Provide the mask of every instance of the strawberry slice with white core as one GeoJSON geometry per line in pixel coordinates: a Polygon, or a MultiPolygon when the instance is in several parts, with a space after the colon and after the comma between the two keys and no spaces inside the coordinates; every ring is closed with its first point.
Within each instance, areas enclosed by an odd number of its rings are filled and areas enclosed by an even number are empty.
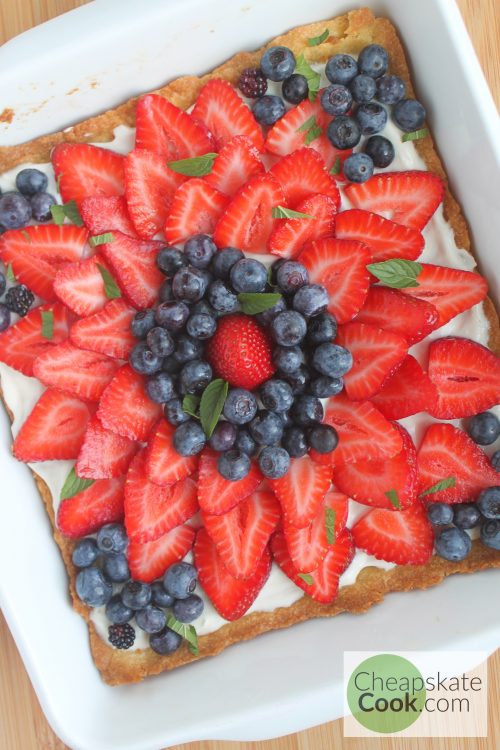
{"type": "Polygon", "coordinates": [[[225,513],[231,509],[255,491],[262,481],[263,477],[257,464],[253,462],[250,471],[246,477],[240,480],[234,481],[227,480],[219,473],[217,468],[218,454],[206,448],[201,455],[199,463],[198,482],[198,497],[200,508],[206,513],[217,515],[225,513]]]}
{"type": "Polygon", "coordinates": [[[88,488],[70,498],[64,500],[60,503],[57,513],[57,528],[67,537],[76,539],[96,532],[106,523],[118,523],[123,520],[124,486],[125,479],[122,477],[117,479],[97,480],[88,488]]]}
{"type": "Polygon", "coordinates": [[[85,224],[92,236],[100,235],[109,232],[118,231],[135,238],[137,237],[136,231],[131,221],[127,208],[127,204],[123,196],[95,196],[82,199],[79,206],[80,213],[85,224]]]}
{"type": "Polygon", "coordinates": [[[111,196],[124,195],[124,176],[123,169],[124,157],[114,151],[85,143],[63,143],[58,145],[53,149],[51,157],[55,175],[59,185],[59,191],[64,203],[74,200],[78,203],[85,198],[93,196],[111,196]]]}
{"type": "Polygon", "coordinates": [[[196,233],[212,234],[228,202],[228,197],[217,190],[202,178],[192,178],[178,188],[173,197],[165,227],[165,237],[170,244],[183,243],[196,233]]]}
{"type": "Polygon", "coordinates": [[[332,235],[334,231],[336,206],[334,200],[326,195],[318,194],[311,196],[298,204],[296,210],[313,218],[296,218],[280,220],[272,232],[268,242],[268,249],[270,253],[285,258],[295,258],[300,252],[305,243],[332,235]]]}
{"type": "Polygon", "coordinates": [[[188,525],[180,525],[153,541],[145,543],[129,542],[127,550],[127,555],[131,576],[135,580],[150,583],[161,577],[171,565],[182,560],[192,547],[194,542],[195,530],[188,525]]]}
{"type": "Polygon", "coordinates": [[[385,379],[379,392],[371,397],[371,401],[387,419],[395,420],[404,418],[422,412],[432,413],[437,399],[437,391],[435,386],[414,357],[408,354],[395,371],[385,379]]]}
{"type": "Polygon", "coordinates": [[[232,196],[248,181],[253,177],[264,172],[264,167],[260,158],[260,151],[247,136],[240,135],[233,138],[225,144],[214,161],[211,172],[204,178],[210,185],[225,195],[232,196]]]}
{"type": "Polygon", "coordinates": [[[300,458],[292,458],[289,470],[282,478],[269,480],[269,484],[281,504],[284,516],[288,523],[299,528],[307,527],[315,517],[322,502],[332,482],[332,466],[317,464],[307,454],[300,458]]]}
{"type": "Polygon", "coordinates": [[[309,148],[301,148],[279,160],[271,169],[270,173],[282,186],[288,206],[294,209],[300,210],[297,205],[313,194],[321,194],[329,196],[335,204],[335,212],[340,207],[340,194],[334,178],[326,171],[323,159],[317,152],[309,148]]]}
{"type": "Polygon", "coordinates": [[[148,444],[147,459],[147,474],[150,481],[161,486],[173,484],[193,474],[197,470],[199,460],[198,456],[183,456],[177,452],[173,444],[173,438],[176,429],[162,418],[152,433],[148,444]]]}
{"type": "Polygon", "coordinates": [[[107,270],[104,259],[98,255],[78,263],[73,263],[58,271],[54,280],[54,291],[57,296],[68,308],[79,316],[84,317],[95,313],[103,308],[108,301],[106,296],[103,278],[98,266],[101,266],[107,270]]]}
{"type": "Polygon", "coordinates": [[[121,476],[125,474],[132,459],[137,450],[137,443],[104,428],[97,416],[94,415],[88,424],[78,456],[75,468],[78,477],[93,479],[107,479],[121,476]]]}
{"type": "Polygon", "coordinates": [[[119,298],[110,301],[100,312],[76,322],[72,327],[70,333],[70,340],[79,348],[97,352],[121,359],[127,359],[131,350],[137,342],[131,333],[130,328],[132,320],[136,313],[135,309],[130,307],[123,299],[119,298]]]}
{"type": "Polygon", "coordinates": [[[146,378],[137,373],[128,365],[124,365],[117,372],[101,396],[97,414],[104,427],[132,440],[145,442],[161,415],[161,407],[150,400],[145,391],[146,378]]]}
{"type": "Polygon", "coordinates": [[[382,286],[372,286],[369,291],[363,307],[356,317],[355,322],[369,324],[397,334],[404,337],[409,345],[415,344],[424,338],[439,325],[438,320],[439,316],[437,310],[433,305],[418,298],[405,294],[398,290],[382,286]]]}
{"type": "Polygon", "coordinates": [[[157,301],[158,293],[164,277],[156,265],[156,255],[165,244],[156,240],[144,241],[136,240],[118,232],[113,232],[113,241],[102,245],[101,250],[120,288],[131,304],[138,309],[149,307],[157,301]]]}
{"type": "Polygon", "coordinates": [[[360,241],[369,246],[372,257],[372,262],[380,262],[394,258],[402,258],[410,260],[416,260],[424,249],[424,238],[419,230],[392,221],[372,212],[360,209],[351,209],[339,213],[337,218],[335,235],[340,239],[360,241]]]}

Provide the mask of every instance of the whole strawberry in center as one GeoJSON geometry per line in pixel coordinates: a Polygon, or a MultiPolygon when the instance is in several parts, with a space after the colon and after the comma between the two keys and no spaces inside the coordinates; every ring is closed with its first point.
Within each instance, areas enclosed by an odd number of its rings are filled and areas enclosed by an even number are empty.
{"type": "Polygon", "coordinates": [[[271,342],[267,334],[259,324],[252,317],[242,314],[234,314],[218,320],[217,331],[207,344],[205,355],[217,376],[227,380],[231,386],[244,388],[250,390],[256,388],[272,376],[276,369],[272,360],[271,342]]]}

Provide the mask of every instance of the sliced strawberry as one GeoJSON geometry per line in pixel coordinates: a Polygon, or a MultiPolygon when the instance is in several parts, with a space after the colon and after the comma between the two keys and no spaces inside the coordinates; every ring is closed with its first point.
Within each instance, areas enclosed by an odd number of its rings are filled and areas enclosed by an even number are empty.
{"type": "Polygon", "coordinates": [[[314,451],[310,452],[311,457],[322,463],[333,463],[337,465],[359,461],[390,458],[400,452],[402,447],[402,438],[400,434],[390,422],[369,402],[353,402],[348,399],[345,394],[341,393],[329,400],[325,413],[324,422],[334,427],[338,433],[339,439],[338,445],[334,452],[329,454],[318,454],[314,451]]]}
{"type": "Polygon", "coordinates": [[[356,241],[339,240],[329,238],[314,241],[301,252],[298,259],[308,269],[311,282],[326,286],[329,296],[329,311],[334,314],[339,323],[345,323],[352,319],[364,304],[368,292],[370,281],[370,276],[366,268],[371,259],[369,248],[365,245],[356,241]]]}
{"type": "Polygon", "coordinates": [[[118,231],[135,238],[137,237],[136,231],[131,221],[127,208],[127,204],[123,196],[95,196],[83,199],[80,203],[79,207],[82,218],[91,235],[99,235],[107,232],[118,231]]]}
{"type": "Polygon", "coordinates": [[[323,160],[319,154],[312,149],[304,147],[292,152],[278,161],[269,172],[282,186],[288,206],[299,211],[298,204],[303,202],[307,198],[314,194],[321,194],[329,196],[334,203],[336,212],[340,205],[340,195],[335,180],[326,171],[323,160]]]}
{"type": "Polygon", "coordinates": [[[92,196],[110,196],[123,195],[124,191],[123,156],[109,149],[99,147],[86,143],[63,143],[58,145],[53,149],[51,158],[56,178],[59,182],[59,191],[65,203],[71,200],[79,201],[92,196]]]}
{"type": "Polygon", "coordinates": [[[254,601],[267,580],[271,569],[271,557],[269,552],[266,548],[252,576],[243,580],[233,577],[224,565],[215,545],[205,529],[201,528],[197,533],[194,548],[194,559],[200,583],[203,589],[220,615],[227,620],[232,621],[242,617],[254,601]]]}
{"type": "Polygon", "coordinates": [[[161,407],[150,400],[145,391],[146,378],[135,372],[129,365],[125,365],[118,370],[101,397],[97,414],[103,425],[108,429],[131,440],[146,441],[156,423],[161,415],[161,407]]]}
{"type": "Polygon", "coordinates": [[[153,541],[142,544],[135,542],[130,542],[127,549],[127,555],[132,579],[150,583],[162,576],[169,567],[184,558],[194,544],[195,530],[188,525],[180,525],[153,541]]]}
{"type": "Polygon", "coordinates": [[[271,535],[275,531],[281,517],[281,509],[273,493],[265,490],[258,490],[226,513],[219,515],[201,514],[205,528],[216,546],[218,554],[229,573],[236,578],[246,579],[252,576],[258,566],[271,535]]]}
{"type": "Polygon", "coordinates": [[[198,479],[198,497],[200,508],[206,513],[216,515],[226,513],[256,490],[262,480],[262,475],[256,463],[253,463],[249,473],[245,478],[237,481],[227,481],[218,471],[217,466],[218,454],[206,448],[200,456],[198,479]]]}
{"type": "Polygon", "coordinates": [[[87,427],[75,466],[76,474],[80,477],[92,479],[107,479],[121,476],[125,474],[132,459],[137,450],[137,443],[104,428],[97,416],[94,415],[87,427]]]}
{"type": "Polygon", "coordinates": [[[198,233],[212,234],[228,202],[228,197],[217,190],[202,178],[192,178],[178,188],[173,197],[165,227],[165,234],[167,241],[173,244],[185,242],[191,236],[198,233]]]}
{"type": "Polygon", "coordinates": [[[156,264],[156,255],[165,244],[156,240],[144,241],[136,240],[118,232],[114,232],[114,241],[101,245],[101,251],[109,265],[113,275],[121,289],[131,304],[138,308],[147,308],[156,302],[159,289],[164,279],[156,264]]]}
{"type": "Polygon", "coordinates": [[[202,121],[214,136],[217,150],[221,150],[225,144],[235,136],[240,135],[247,136],[257,148],[262,149],[264,142],[262,131],[260,127],[248,106],[244,103],[232,85],[225,80],[215,78],[208,81],[201,90],[192,113],[193,118],[202,121]]]}
{"type": "Polygon", "coordinates": [[[175,429],[163,418],[153,431],[148,445],[147,462],[147,474],[150,481],[162,486],[173,484],[189,476],[198,468],[198,456],[183,456],[177,452],[173,445],[173,437],[175,429]]]}
{"type": "Polygon", "coordinates": [[[252,178],[234,197],[229,203],[217,224],[214,233],[214,240],[218,247],[234,246],[248,252],[265,253],[268,240],[271,233],[279,220],[272,218],[272,209],[279,205],[285,206],[285,200],[283,192],[277,181],[269,173],[252,178]]]}
{"type": "Polygon", "coordinates": [[[297,205],[297,211],[304,213],[315,218],[300,218],[280,220],[272,232],[268,242],[268,250],[273,254],[286,258],[295,258],[300,252],[304,244],[333,234],[335,222],[335,215],[336,207],[332,198],[326,195],[317,194],[309,197],[297,205]]]}
{"type": "Polygon", "coordinates": [[[326,494],[317,514],[308,526],[299,529],[285,522],[283,530],[289,554],[296,570],[305,573],[315,570],[319,565],[326,555],[331,545],[335,542],[345,525],[348,513],[348,497],[338,492],[331,491],[326,494]],[[334,525],[332,531],[332,541],[328,542],[327,529],[330,517],[328,511],[334,511],[334,525]]]}
{"type": "Polygon", "coordinates": [[[370,460],[336,466],[334,470],[334,481],[337,488],[357,501],[364,504],[394,510],[395,508],[386,494],[391,490],[396,491],[400,507],[404,509],[415,502],[418,483],[416,450],[412,440],[407,431],[398,424],[394,423],[402,438],[403,447],[400,453],[391,458],[383,460],[370,460]]]}
{"type": "Polygon", "coordinates": [[[433,304],[437,309],[439,317],[439,326],[443,325],[458,314],[480,302],[485,298],[488,288],[486,280],[478,273],[429,264],[422,264],[422,270],[417,279],[419,287],[402,289],[402,292],[433,304]]]}
{"type": "Polygon", "coordinates": [[[97,532],[104,524],[121,522],[123,518],[124,490],[124,478],[117,479],[98,480],[85,490],[61,502],[57,512],[57,527],[66,537],[77,538],[97,532]]]}
{"type": "Polygon", "coordinates": [[[47,389],[39,399],[18,433],[13,445],[13,452],[16,458],[25,462],[66,459],[75,459],[78,455],[90,417],[90,413],[88,405],[77,399],[52,389],[47,389]]]}
{"type": "Polygon", "coordinates": [[[33,374],[45,385],[56,388],[76,397],[91,401],[97,401],[119,367],[119,362],[104,355],[79,349],[69,342],[64,342],[49,349],[38,356],[33,365],[33,374]]]}
{"type": "Polygon", "coordinates": [[[428,410],[431,415],[440,419],[451,419],[472,416],[500,403],[500,358],[487,348],[468,339],[456,337],[446,337],[432,342],[429,349],[429,360],[428,367],[429,377],[437,389],[437,400],[434,406],[428,410]]]}
{"type": "Polygon", "coordinates": [[[316,464],[307,454],[300,458],[292,458],[289,471],[280,479],[269,480],[270,485],[281,504],[286,522],[299,528],[307,527],[317,514],[319,508],[331,484],[332,478],[332,466],[316,464]]]}
{"type": "Polygon", "coordinates": [[[420,255],[424,247],[424,238],[419,230],[395,222],[369,211],[358,209],[351,209],[339,213],[337,218],[335,235],[339,238],[343,239],[360,241],[369,246],[372,257],[372,262],[381,262],[393,258],[402,258],[415,261],[420,255]]]}
{"type": "Polygon", "coordinates": [[[438,324],[438,312],[432,304],[405,294],[396,289],[380,286],[372,286],[369,291],[363,307],[356,317],[356,323],[366,323],[394,333],[404,337],[410,346],[426,337],[438,324]]]}
{"type": "Polygon", "coordinates": [[[104,282],[98,266],[106,267],[105,261],[97,255],[78,263],[73,263],[58,271],[54,280],[54,292],[61,301],[76,314],[83,317],[96,312],[104,307],[108,300],[106,296],[104,282]]]}
{"type": "Polygon", "coordinates": [[[361,184],[350,184],[345,189],[346,195],[353,207],[362,209],[379,214],[396,222],[419,230],[423,229],[430,219],[443,199],[444,191],[444,183],[440,177],[428,171],[408,171],[404,172],[392,172],[375,175],[366,182],[361,184]]]}
{"type": "Polygon", "coordinates": [[[352,533],[356,547],[362,549],[376,558],[400,565],[419,565],[427,563],[432,555],[434,540],[433,530],[421,503],[417,502],[408,509],[394,512],[378,508],[371,510],[358,520],[352,529],[352,533]]]}
{"type": "Polygon", "coordinates": [[[66,340],[69,334],[71,318],[69,311],[58,302],[52,304],[48,304],[35,308],[0,335],[0,361],[28,376],[33,376],[33,366],[37,357],[66,340]],[[42,336],[42,312],[48,312],[52,312],[53,329],[51,340],[42,336]]]}
{"type": "Polygon", "coordinates": [[[135,149],[128,154],[124,162],[125,180],[125,194],[129,213],[137,234],[143,239],[150,239],[158,232],[162,230],[166,221],[175,191],[187,179],[182,175],[177,173],[168,168],[164,158],[159,154],[142,149],[135,149]]]}
{"type": "Polygon", "coordinates": [[[435,386],[414,357],[408,354],[392,374],[385,379],[379,392],[371,397],[371,401],[387,419],[395,420],[404,418],[422,412],[431,413],[436,403],[437,397],[437,391],[435,386]]]}
{"type": "Polygon", "coordinates": [[[429,489],[441,480],[451,477],[455,477],[455,486],[427,495],[425,500],[432,502],[456,503],[473,501],[484,488],[499,485],[498,475],[482,449],[476,445],[466,433],[450,424],[433,424],[428,427],[418,451],[419,491],[422,492],[429,489]]]}
{"type": "Polygon", "coordinates": [[[96,352],[121,359],[127,359],[131,350],[137,341],[130,331],[131,321],[136,313],[135,309],[130,307],[122,298],[110,300],[102,310],[73,324],[70,333],[70,338],[73,344],[80,348],[96,352]]]}
{"type": "Polygon", "coordinates": [[[232,196],[247,182],[253,177],[264,172],[264,167],[260,158],[260,152],[249,137],[242,135],[238,135],[226,143],[215,160],[211,172],[203,178],[213,187],[225,195],[232,196]]]}
{"type": "Polygon", "coordinates": [[[148,94],[138,100],[136,111],[136,148],[143,149],[158,153],[168,161],[188,158],[205,154],[214,150],[213,140],[203,125],[195,120],[188,114],[174,105],[162,96],[155,94],[148,94]]]}

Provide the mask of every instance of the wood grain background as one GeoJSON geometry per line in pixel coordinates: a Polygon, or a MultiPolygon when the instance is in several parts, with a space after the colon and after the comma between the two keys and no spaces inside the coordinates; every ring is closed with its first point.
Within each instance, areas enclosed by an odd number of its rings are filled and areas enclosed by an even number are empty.
{"type": "MultiPolygon", "coordinates": [[[[500,746],[500,649],[489,661],[489,717],[488,738],[474,740],[447,738],[430,740],[386,739],[364,740],[343,738],[341,720],[290,736],[269,741],[252,743],[210,742],[191,743],[183,746],[183,750],[328,750],[448,750],[497,750],[500,746]]],[[[13,640],[4,619],[0,613],[0,750],[69,750],[54,734],[45,720],[13,640]]],[[[457,0],[497,105],[500,101],[500,5],[498,0],[457,0]]],[[[33,26],[66,11],[84,4],[87,0],[0,0],[0,43],[33,26]]]]}

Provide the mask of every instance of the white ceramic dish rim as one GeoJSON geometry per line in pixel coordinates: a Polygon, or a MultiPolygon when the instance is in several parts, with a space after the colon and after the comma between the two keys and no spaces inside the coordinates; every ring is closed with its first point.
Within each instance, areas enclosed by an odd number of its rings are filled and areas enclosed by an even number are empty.
{"type": "MultiPolygon", "coordinates": [[[[4,522],[0,531],[0,602],[49,721],[62,739],[75,750],[153,750],[165,745],[199,739],[259,739],[291,732],[340,716],[342,709],[341,657],[343,649],[478,648],[490,652],[500,644],[500,627],[490,590],[500,579],[499,571],[449,579],[439,589],[392,596],[361,618],[344,615],[333,620],[310,622],[279,633],[270,634],[192,667],[146,681],[142,685],[111,689],[101,683],[88,654],[85,625],[67,606],[65,573],[55,545],[47,543],[48,523],[29,472],[10,458],[7,420],[3,419],[0,452],[0,472],[4,479],[1,498],[4,522]],[[21,544],[15,544],[19,528],[23,529],[21,544]],[[182,698],[191,694],[193,708],[182,698]]],[[[364,3],[315,0],[305,3],[276,0],[272,8],[262,0],[242,4],[209,0],[190,0],[180,3],[150,0],[138,18],[135,0],[98,0],[23,35],[0,48],[0,66],[9,72],[8,88],[0,84],[0,110],[10,105],[20,118],[15,127],[0,133],[2,146],[62,127],[182,73],[206,71],[243,47],[251,49],[290,26],[335,15],[364,3]],[[168,76],[153,60],[167,59],[168,76]],[[182,49],[191,53],[186,63],[177,52],[182,49]],[[50,68],[58,70],[57,81],[51,81],[50,68]],[[181,26],[190,33],[179,35],[181,26]]],[[[447,0],[388,0],[369,3],[376,12],[388,14],[400,29],[415,65],[417,85],[429,107],[432,125],[455,188],[471,220],[475,244],[498,301],[499,280],[495,276],[495,258],[487,237],[499,236],[500,216],[488,190],[500,165],[500,149],[495,135],[496,111],[456,6],[447,0]],[[450,99],[456,122],[432,94],[437,90],[461,94],[461,105],[450,99]],[[460,142],[469,158],[464,171],[452,158],[460,142]],[[448,61],[447,71],[432,69],[437,46],[448,61]],[[420,59],[416,40],[423,31],[427,34],[425,59],[420,59]],[[433,91],[427,89],[426,80],[433,80],[433,91]]]]}

